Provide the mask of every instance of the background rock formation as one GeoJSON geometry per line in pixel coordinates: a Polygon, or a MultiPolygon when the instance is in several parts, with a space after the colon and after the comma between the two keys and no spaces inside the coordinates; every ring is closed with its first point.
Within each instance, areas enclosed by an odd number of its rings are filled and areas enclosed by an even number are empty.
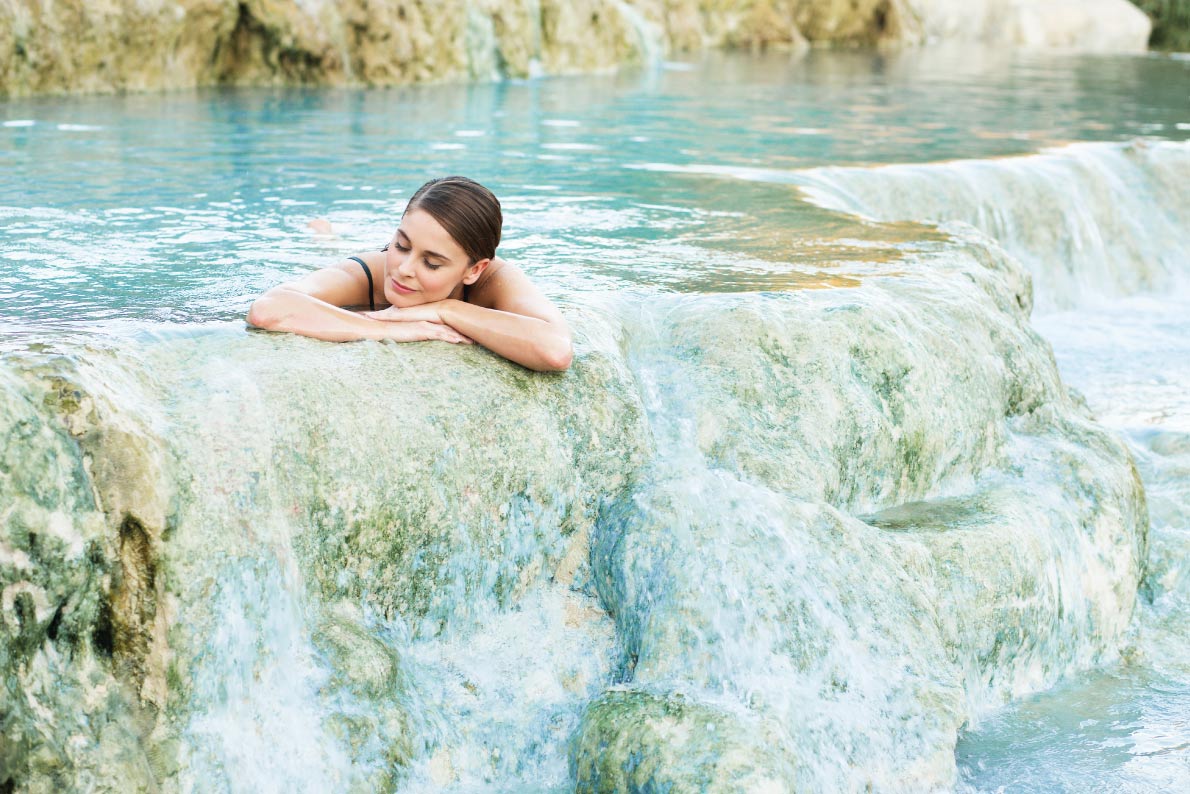
{"type": "Polygon", "coordinates": [[[1136,4],[1151,18],[1153,27],[1150,43],[1153,47],[1181,51],[1190,50],[1190,0],[1137,0],[1136,4]]]}
{"type": "Polygon", "coordinates": [[[1150,28],[1147,18],[1131,3],[1114,0],[1036,0],[1021,2],[1010,0],[969,0],[965,3],[946,0],[913,0],[927,38],[971,40],[1006,46],[1049,47],[1096,51],[1139,51],[1145,48],[1150,28]]]}
{"type": "Polygon", "coordinates": [[[0,95],[171,89],[220,84],[352,84],[383,85],[438,80],[490,79],[601,70],[706,47],[797,48],[815,44],[919,43],[936,39],[980,40],[1002,45],[1053,46],[1100,50],[1143,50],[1150,30],[1147,18],[1126,0],[977,0],[973,3],[950,0],[508,0],[348,0],[336,3],[314,0],[64,0],[50,4],[35,0],[0,1],[0,95]]]}

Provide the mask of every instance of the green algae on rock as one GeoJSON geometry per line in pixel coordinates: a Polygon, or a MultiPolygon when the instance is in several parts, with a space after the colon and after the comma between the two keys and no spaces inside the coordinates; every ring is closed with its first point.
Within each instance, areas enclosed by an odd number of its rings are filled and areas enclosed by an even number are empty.
{"type": "Polygon", "coordinates": [[[762,722],[737,715],[679,694],[662,695],[626,689],[611,689],[589,704],[581,727],[571,743],[571,768],[579,794],[611,794],[624,791],[749,792],[772,794],[796,791],[796,763],[789,748],[767,733],[762,722]]]}
{"type": "Polygon", "coordinates": [[[120,408],[139,396],[119,375],[105,383],[96,375],[106,351],[92,347],[88,364],[41,345],[21,358],[5,357],[0,372],[3,385],[2,435],[6,452],[0,486],[4,520],[0,544],[0,666],[5,707],[0,723],[0,779],[19,781],[30,790],[69,789],[84,780],[126,780],[131,787],[148,790],[162,770],[141,743],[165,697],[164,611],[158,608],[164,585],[155,575],[170,493],[158,439],[148,426],[154,414],[149,406],[125,414],[120,408]]]}
{"type": "MultiPolygon", "coordinates": [[[[3,777],[31,791],[50,784],[68,787],[85,777],[139,779],[114,769],[137,759],[147,781],[169,779],[181,762],[195,763],[192,740],[178,734],[177,721],[191,714],[210,720],[203,676],[226,673],[201,661],[213,636],[227,630],[237,580],[270,573],[252,561],[263,547],[297,557],[311,594],[308,652],[316,668],[328,670],[317,696],[329,705],[323,730],[359,762],[362,790],[386,784],[411,756],[409,719],[396,651],[373,636],[363,612],[434,634],[468,619],[488,602],[508,607],[567,563],[574,579],[574,539],[589,536],[602,494],[626,488],[648,441],[624,366],[600,351],[588,352],[564,381],[533,376],[477,350],[464,352],[374,345],[331,347],[305,340],[259,334],[247,339],[231,368],[225,341],[162,343],[134,356],[115,347],[74,349],[62,343],[54,354],[14,353],[4,357],[6,440],[5,478],[6,528],[1,560],[4,697],[19,707],[4,717],[3,777]],[[109,726],[80,744],[75,719],[95,719],[109,726]],[[449,355],[453,374],[425,379],[449,355]],[[273,410],[304,394],[305,410],[273,410]],[[355,376],[363,366],[376,376],[363,383],[355,376]],[[366,440],[379,435],[387,442],[374,448],[366,440]],[[26,454],[47,468],[29,468],[26,454]]],[[[591,336],[615,340],[611,326],[591,336]]]]}

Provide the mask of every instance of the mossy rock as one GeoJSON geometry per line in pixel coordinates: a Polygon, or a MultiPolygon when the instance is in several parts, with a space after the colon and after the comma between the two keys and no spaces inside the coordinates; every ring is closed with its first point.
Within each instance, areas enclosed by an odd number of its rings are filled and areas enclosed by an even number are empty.
{"type": "Polygon", "coordinates": [[[795,774],[793,759],[781,750],[781,742],[769,741],[764,724],[748,715],[739,716],[679,694],[661,694],[629,690],[609,690],[589,705],[570,747],[570,766],[578,794],[611,794],[615,792],[659,794],[747,792],[751,793],[792,791],[795,774]]]}

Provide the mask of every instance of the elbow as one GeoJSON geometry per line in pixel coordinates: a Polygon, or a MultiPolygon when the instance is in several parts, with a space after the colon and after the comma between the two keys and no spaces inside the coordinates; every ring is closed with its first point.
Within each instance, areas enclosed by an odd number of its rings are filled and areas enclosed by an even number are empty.
{"type": "Polygon", "coordinates": [[[247,324],[253,327],[268,330],[274,321],[274,315],[270,312],[268,306],[270,300],[266,297],[262,297],[254,301],[250,307],[246,319],[247,324]]]}
{"type": "Polygon", "coordinates": [[[276,330],[285,318],[275,289],[267,292],[255,300],[250,307],[246,319],[248,325],[265,330],[276,330]]]}
{"type": "Polygon", "coordinates": [[[567,339],[558,344],[542,352],[543,364],[542,371],[561,372],[568,370],[573,360],[573,350],[571,342],[567,339]]]}

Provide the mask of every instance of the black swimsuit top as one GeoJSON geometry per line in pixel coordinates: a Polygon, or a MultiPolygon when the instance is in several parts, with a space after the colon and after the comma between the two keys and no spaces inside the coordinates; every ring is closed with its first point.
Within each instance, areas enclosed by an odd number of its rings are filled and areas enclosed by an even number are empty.
{"type": "MultiPolygon", "coordinates": [[[[368,281],[368,288],[369,306],[371,311],[375,311],[374,292],[373,278],[369,266],[360,258],[355,256],[347,257],[357,262],[363,269],[368,281]]],[[[387,245],[383,250],[387,250],[387,245]]]]}

